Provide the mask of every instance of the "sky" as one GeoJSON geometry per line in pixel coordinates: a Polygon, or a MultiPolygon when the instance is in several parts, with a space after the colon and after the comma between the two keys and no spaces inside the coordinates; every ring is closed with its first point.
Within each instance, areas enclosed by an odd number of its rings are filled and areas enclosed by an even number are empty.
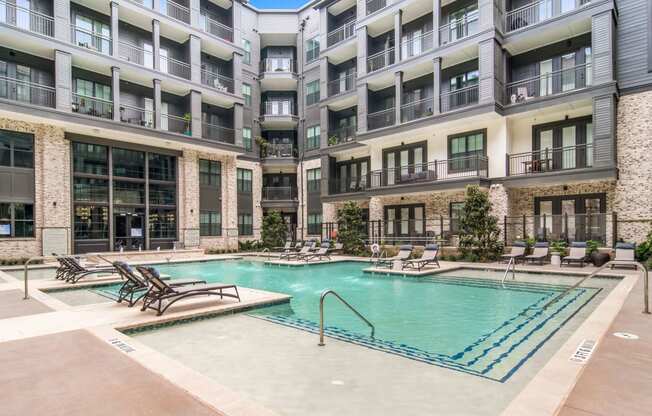
{"type": "Polygon", "coordinates": [[[294,9],[299,7],[308,2],[308,0],[250,0],[249,2],[254,6],[261,9],[294,9]]]}

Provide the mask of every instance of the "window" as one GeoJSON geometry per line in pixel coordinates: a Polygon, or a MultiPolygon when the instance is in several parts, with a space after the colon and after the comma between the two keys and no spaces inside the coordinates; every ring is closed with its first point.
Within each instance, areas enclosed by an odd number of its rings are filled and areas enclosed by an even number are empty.
{"type": "Polygon", "coordinates": [[[251,43],[248,39],[243,39],[243,48],[244,50],[243,63],[247,64],[251,64],[251,43]]]}
{"type": "Polygon", "coordinates": [[[238,214],[238,229],[239,235],[253,235],[253,223],[252,214],[248,213],[244,213],[242,214],[238,214]]]}
{"type": "Polygon", "coordinates": [[[318,36],[308,40],[306,44],[306,62],[309,63],[317,59],[319,55],[320,51],[320,46],[318,36]]]}
{"type": "Polygon", "coordinates": [[[249,84],[243,83],[242,86],[242,94],[244,98],[244,105],[248,107],[252,105],[251,87],[249,84]]]}
{"type": "Polygon", "coordinates": [[[104,146],[82,143],[73,143],[73,162],[74,172],[78,173],[98,175],[108,175],[108,148],[104,146]]]}
{"type": "Polygon", "coordinates": [[[311,235],[321,234],[322,222],[322,214],[320,213],[317,213],[313,214],[308,214],[308,234],[311,235]]]}
{"type": "Polygon", "coordinates": [[[321,171],[320,167],[315,169],[307,170],[307,192],[312,193],[316,193],[320,192],[321,186],[321,171]]]}
{"type": "Polygon", "coordinates": [[[319,102],[320,96],[320,84],[319,80],[315,80],[306,84],[306,105],[311,105],[319,102]]]}
{"type": "Polygon", "coordinates": [[[486,152],[486,132],[483,130],[459,135],[449,136],[448,140],[449,172],[455,172],[479,169],[484,166],[483,162],[480,158],[484,159],[486,152]]]}
{"type": "Polygon", "coordinates": [[[241,193],[252,193],[252,170],[237,168],[237,191],[241,193]]]}
{"type": "Polygon", "coordinates": [[[112,149],[113,165],[113,175],[119,177],[126,177],[143,179],[145,176],[145,152],[114,148],[112,149]]]}
{"type": "Polygon", "coordinates": [[[110,53],[111,33],[110,25],[104,23],[89,17],[77,14],[74,21],[73,34],[74,37],[73,42],[79,46],[91,49],[106,54],[110,53]]]}
{"type": "Polygon", "coordinates": [[[222,232],[221,227],[221,215],[219,212],[211,211],[200,211],[200,236],[221,236],[222,232]]]}
{"type": "Polygon", "coordinates": [[[315,125],[317,126],[308,127],[306,134],[306,149],[316,149],[320,147],[320,125],[315,125]]]}
{"type": "Polygon", "coordinates": [[[451,233],[456,234],[459,232],[459,220],[462,214],[464,207],[464,202],[451,202],[449,207],[450,225],[451,233]]]}
{"type": "Polygon", "coordinates": [[[34,210],[32,204],[16,203],[0,203],[0,238],[21,238],[34,237],[34,210]]]}
{"type": "Polygon", "coordinates": [[[172,181],[176,181],[176,157],[151,153],[149,155],[149,180],[172,181]]]}
{"type": "Polygon", "coordinates": [[[200,185],[204,186],[208,186],[212,187],[219,188],[221,184],[221,163],[218,161],[214,161],[199,159],[199,177],[200,185]]]}
{"type": "Polygon", "coordinates": [[[246,152],[247,151],[251,151],[252,149],[252,132],[251,128],[245,127],[244,127],[242,131],[243,141],[243,146],[246,152]]]}
{"type": "Polygon", "coordinates": [[[24,168],[34,168],[34,142],[32,136],[27,134],[0,130],[0,166],[24,168]]]}
{"type": "Polygon", "coordinates": [[[74,236],[75,240],[109,239],[108,213],[108,207],[104,206],[83,206],[77,205],[74,209],[74,236]]]}
{"type": "Polygon", "coordinates": [[[176,208],[149,208],[149,231],[151,239],[176,239],[176,208]]]}

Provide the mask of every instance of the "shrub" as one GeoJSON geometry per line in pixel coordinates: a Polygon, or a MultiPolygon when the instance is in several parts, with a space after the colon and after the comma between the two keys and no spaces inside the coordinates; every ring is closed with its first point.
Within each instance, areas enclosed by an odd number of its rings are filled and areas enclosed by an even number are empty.
{"type": "Polygon", "coordinates": [[[262,243],[256,240],[245,240],[243,241],[239,241],[238,244],[240,253],[241,252],[245,252],[258,251],[261,247],[262,243]]]}
{"type": "Polygon", "coordinates": [[[362,218],[362,209],[353,201],[347,201],[342,208],[337,210],[338,234],[339,241],[343,244],[343,252],[347,254],[356,255],[362,255],[366,251],[362,232],[364,224],[362,218]]]}
{"type": "Polygon", "coordinates": [[[503,244],[499,239],[500,231],[497,225],[497,219],[490,215],[491,207],[487,194],[481,191],[478,186],[467,186],[466,191],[463,209],[459,221],[460,234],[459,239],[459,245],[461,253],[465,259],[476,259],[476,261],[486,261],[498,259],[503,251],[503,244]]]}
{"type": "Polygon", "coordinates": [[[652,258],[652,229],[648,234],[645,241],[636,247],[636,257],[638,261],[642,262],[646,262],[647,260],[652,258]]]}
{"type": "Polygon", "coordinates": [[[563,256],[565,255],[567,246],[566,242],[562,240],[556,240],[558,241],[553,241],[550,246],[551,250],[551,252],[556,252],[563,256]]]}
{"type": "Polygon", "coordinates": [[[587,256],[589,256],[594,252],[598,251],[599,244],[597,241],[593,240],[589,240],[585,243],[587,244],[587,248],[586,252],[587,256]]]}
{"type": "Polygon", "coordinates": [[[261,234],[263,246],[268,248],[281,247],[283,246],[287,238],[288,229],[280,213],[275,211],[273,211],[264,216],[263,221],[261,234]]]}

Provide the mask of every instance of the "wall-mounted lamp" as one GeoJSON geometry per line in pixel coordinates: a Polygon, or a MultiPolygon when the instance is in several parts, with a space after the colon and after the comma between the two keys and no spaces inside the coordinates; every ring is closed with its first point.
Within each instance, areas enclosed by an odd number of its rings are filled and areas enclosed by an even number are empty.
{"type": "Polygon", "coordinates": [[[56,207],[57,206],[57,202],[55,200],[53,203],[53,207],[56,207]]]}

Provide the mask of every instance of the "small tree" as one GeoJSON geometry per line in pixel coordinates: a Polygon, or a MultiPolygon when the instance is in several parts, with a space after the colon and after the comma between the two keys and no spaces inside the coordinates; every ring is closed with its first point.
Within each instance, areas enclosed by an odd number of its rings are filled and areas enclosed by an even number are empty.
{"type": "Polygon", "coordinates": [[[347,254],[360,255],[364,253],[365,249],[363,234],[362,232],[364,224],[362,218],[362,209],[353,201],[347,201],[342,208],[337,210],[338,232],[339,241],[343,244],[343,252],[347,254]]]}
{"type": "Polygon", "coordinates": [[[460,229],[459,246],[460,250],[465,259],[485,261],[498,259],[503,250],[503,244],[499,239],[500,231],[497,225],[497,219],[490,215],[491,208],[491,204],[486,193],[481,191],[478,186],[467,186],[466,191],[463,209],[459,221],[459,231],[460,229]]]}
{"type": "Polygon", "coordinates": [[[287,227],[282,217],[279,212],[273,211],[264,216],[261,235],[263,246],[268,248],[279,247],[283,246],[287,238],[287,234],[288,232],[287,227]]]}

